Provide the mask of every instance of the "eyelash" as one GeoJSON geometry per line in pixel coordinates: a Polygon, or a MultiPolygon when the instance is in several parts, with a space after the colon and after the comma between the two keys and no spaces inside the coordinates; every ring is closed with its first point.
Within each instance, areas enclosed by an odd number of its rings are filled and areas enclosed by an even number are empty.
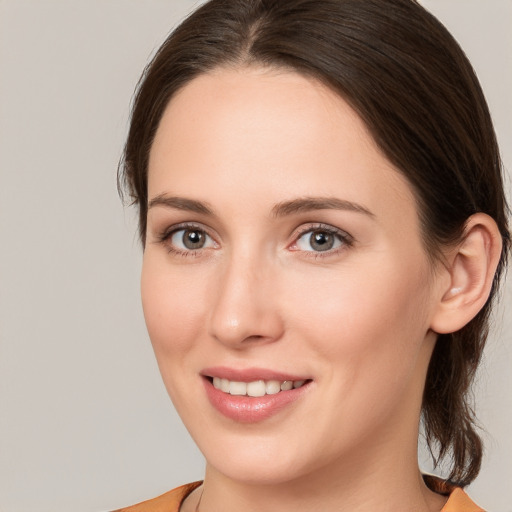
{"type": "MultiPolygon", "coordinates": [[[[304,253],[304,257],[316,258],[323,258],[335,255],[352,246],[354,242],[353,236],[344,231],[327,224],[318,223],[313,225],[303,226],[293,234],[294,242],[286,247],[290,250],[304,253]],[[319,232],[334,236],[342,245],[334,249],[330,249],[323,251],[310,251],[292,248],[297,245],[300,239],[309,233],[315,232],[319,232]]],[[[198,256],[205,248],[183,250],[177,248],[170,243],[170,239],[179,231],[200,231],[216,243],[213,237],[201,225],[188,223],[183,224],[175,225],[158,235],[157,242],[165,246],[170,253],[180,257],[193,257],[198,256]]]]}
{"type": "Polygon", "coordinates": [[[353,246],[354,242],[354,238],[346,232],[333,226],[326,224],[319,223],[302,227],[293,235],[294,241],[288,248],[295,251],[300,251],[304,253],[304,257],[317,258],[324,258],[339,254],[341,252],[353,246]],[[299,240],[309,233],[312,234],[315,232],[325,233],[334,236],[341,244],[341,246],[336,248],[323,251],[309,251],[298,249],[293,249],[294,246],[297,246],[299,240]]]}
{"type": "Polygon", "coordinates": [[[165,246],[170,253],[180,257],[190,257],[199,256],[201,252],[205,248],[183,250],[177,248],[170,243],[170,240],[174,234],[180,231],[195,231],[202,232],[211,239],[214,240],[212,236],[200,225],[188,223],[182,223],[184,224],[175,225],[161,233],[158,237],[157,242],[165,246]]]}

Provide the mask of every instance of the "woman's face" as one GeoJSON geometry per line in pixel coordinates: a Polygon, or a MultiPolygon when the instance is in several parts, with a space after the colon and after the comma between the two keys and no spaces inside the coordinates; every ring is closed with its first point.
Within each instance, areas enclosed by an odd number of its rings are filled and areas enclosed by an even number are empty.
{"type": "Polygon", "coordinates": [[[291,72],[254,69],[220,70],[193,80],[171,100],[160,123],[150,155],[148,227],[142,274],[142,295],[145,318],[165,385],[182,419],[206,457],[209,467],[231,478],[255,482],[281,482],[326,469],[383,461],[387,457],[416,456],[417,431],[425,373],[436,336],[429,329],[440,291],[422,243],[415,201],[409,185],[377,148],[359,117],[341,98],[321,84],[291,72]]]}

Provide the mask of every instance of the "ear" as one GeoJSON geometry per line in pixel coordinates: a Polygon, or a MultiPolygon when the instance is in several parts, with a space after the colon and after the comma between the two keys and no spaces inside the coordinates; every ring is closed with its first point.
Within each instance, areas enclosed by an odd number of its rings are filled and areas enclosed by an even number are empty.
{"type": "Polygon", "coordinates": [[[449,279],[443,279],[439,296],[431,322],[431,329],[440,334],[451,333],[460,329],[475,317],[485,304],[489,296],[497,266],[501,257],[502,243],[502,237],[494,220],[488,215],[481,213],[470,216],[465,225],[463,241],[447,255],[446,271],[449,279]]]}

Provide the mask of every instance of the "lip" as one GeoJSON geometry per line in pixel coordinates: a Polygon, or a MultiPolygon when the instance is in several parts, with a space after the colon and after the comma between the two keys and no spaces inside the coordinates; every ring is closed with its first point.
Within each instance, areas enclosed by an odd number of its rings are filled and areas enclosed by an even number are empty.
{"type": "Polygon", "coordinates": [[[302,397],[310,390],[312,379],[302,376],[298,376],[266,369],[251,368],[242,370],[223,367],[207,368],[201,372],[203,382],[208,399],[214,408],[225,417],[240,423],[256,423],[269,419],[284,410],[302,397]],[[212,383],[212,377],[217,377],[240,382],[251,382],[257,380],[294,380],[307,380],[303,386],[286,391],[282,391],[273,395],[265,395],[261,397],[237,396],[228,394],[215,388],[212,383]]]}
{"type": "Polygon", "coordinates": [[[275,380],[281,381],[290,380],[294,381],[305,380],[312,380],[309,376],[300,375],[285,373],[268,369],[252,367],[245,369],[237,369],[219,366],[219,367],[204,368],[201,372],[201,374],[206,377],[212,377],[225,378],[232,381],[245,382],[250,382],[258,380],[266,380],[264,381],[275,380]]]}

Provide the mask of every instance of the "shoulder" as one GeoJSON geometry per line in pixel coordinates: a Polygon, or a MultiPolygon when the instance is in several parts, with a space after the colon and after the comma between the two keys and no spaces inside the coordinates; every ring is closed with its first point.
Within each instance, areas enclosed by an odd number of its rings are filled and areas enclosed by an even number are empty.
{"type": "Polygon", "coordinates": [[[195,482],[181,486],[153,499],[148,500],[135,505],[119,509],[112,512],[179,512],[180,505],[183,501],[191,492],[202,484],[202,482],[195,482]]]}
{"type": "MultiPolygon", "coordinates": [[[[153,499],[148,500],[135,505],[119,509],[112,512],[179,512],[180,505],[187,496],[203,483],[199,481],[181,486],[153,499]]],[[[441,494],[448,495],[448,500],[443,508],[441,512],[486,512],[482,508],[475,504],[464,491],[459,487],[455,487],[443,481],[429,475],[424,475],[425,481],[430,488],[441,494]]]]}
{"type": "Polygon", "coordinates": [[[475,504],[464,491],[463,489],[457,487],[452,490],[450,494],[447,502],[443,508],[441,512],[486,512],[482,508],[475,504]]]}
{"type": "Polygon", "coordinates": [[[430,489],[438,493],[449,497],[441,512],[486,512],[482,508],[475,504],[469,497],[462,488],[456,486],[446,481],[440,479],[432,475],[424,474],[423,477],[425,482],[430,489]]]}

